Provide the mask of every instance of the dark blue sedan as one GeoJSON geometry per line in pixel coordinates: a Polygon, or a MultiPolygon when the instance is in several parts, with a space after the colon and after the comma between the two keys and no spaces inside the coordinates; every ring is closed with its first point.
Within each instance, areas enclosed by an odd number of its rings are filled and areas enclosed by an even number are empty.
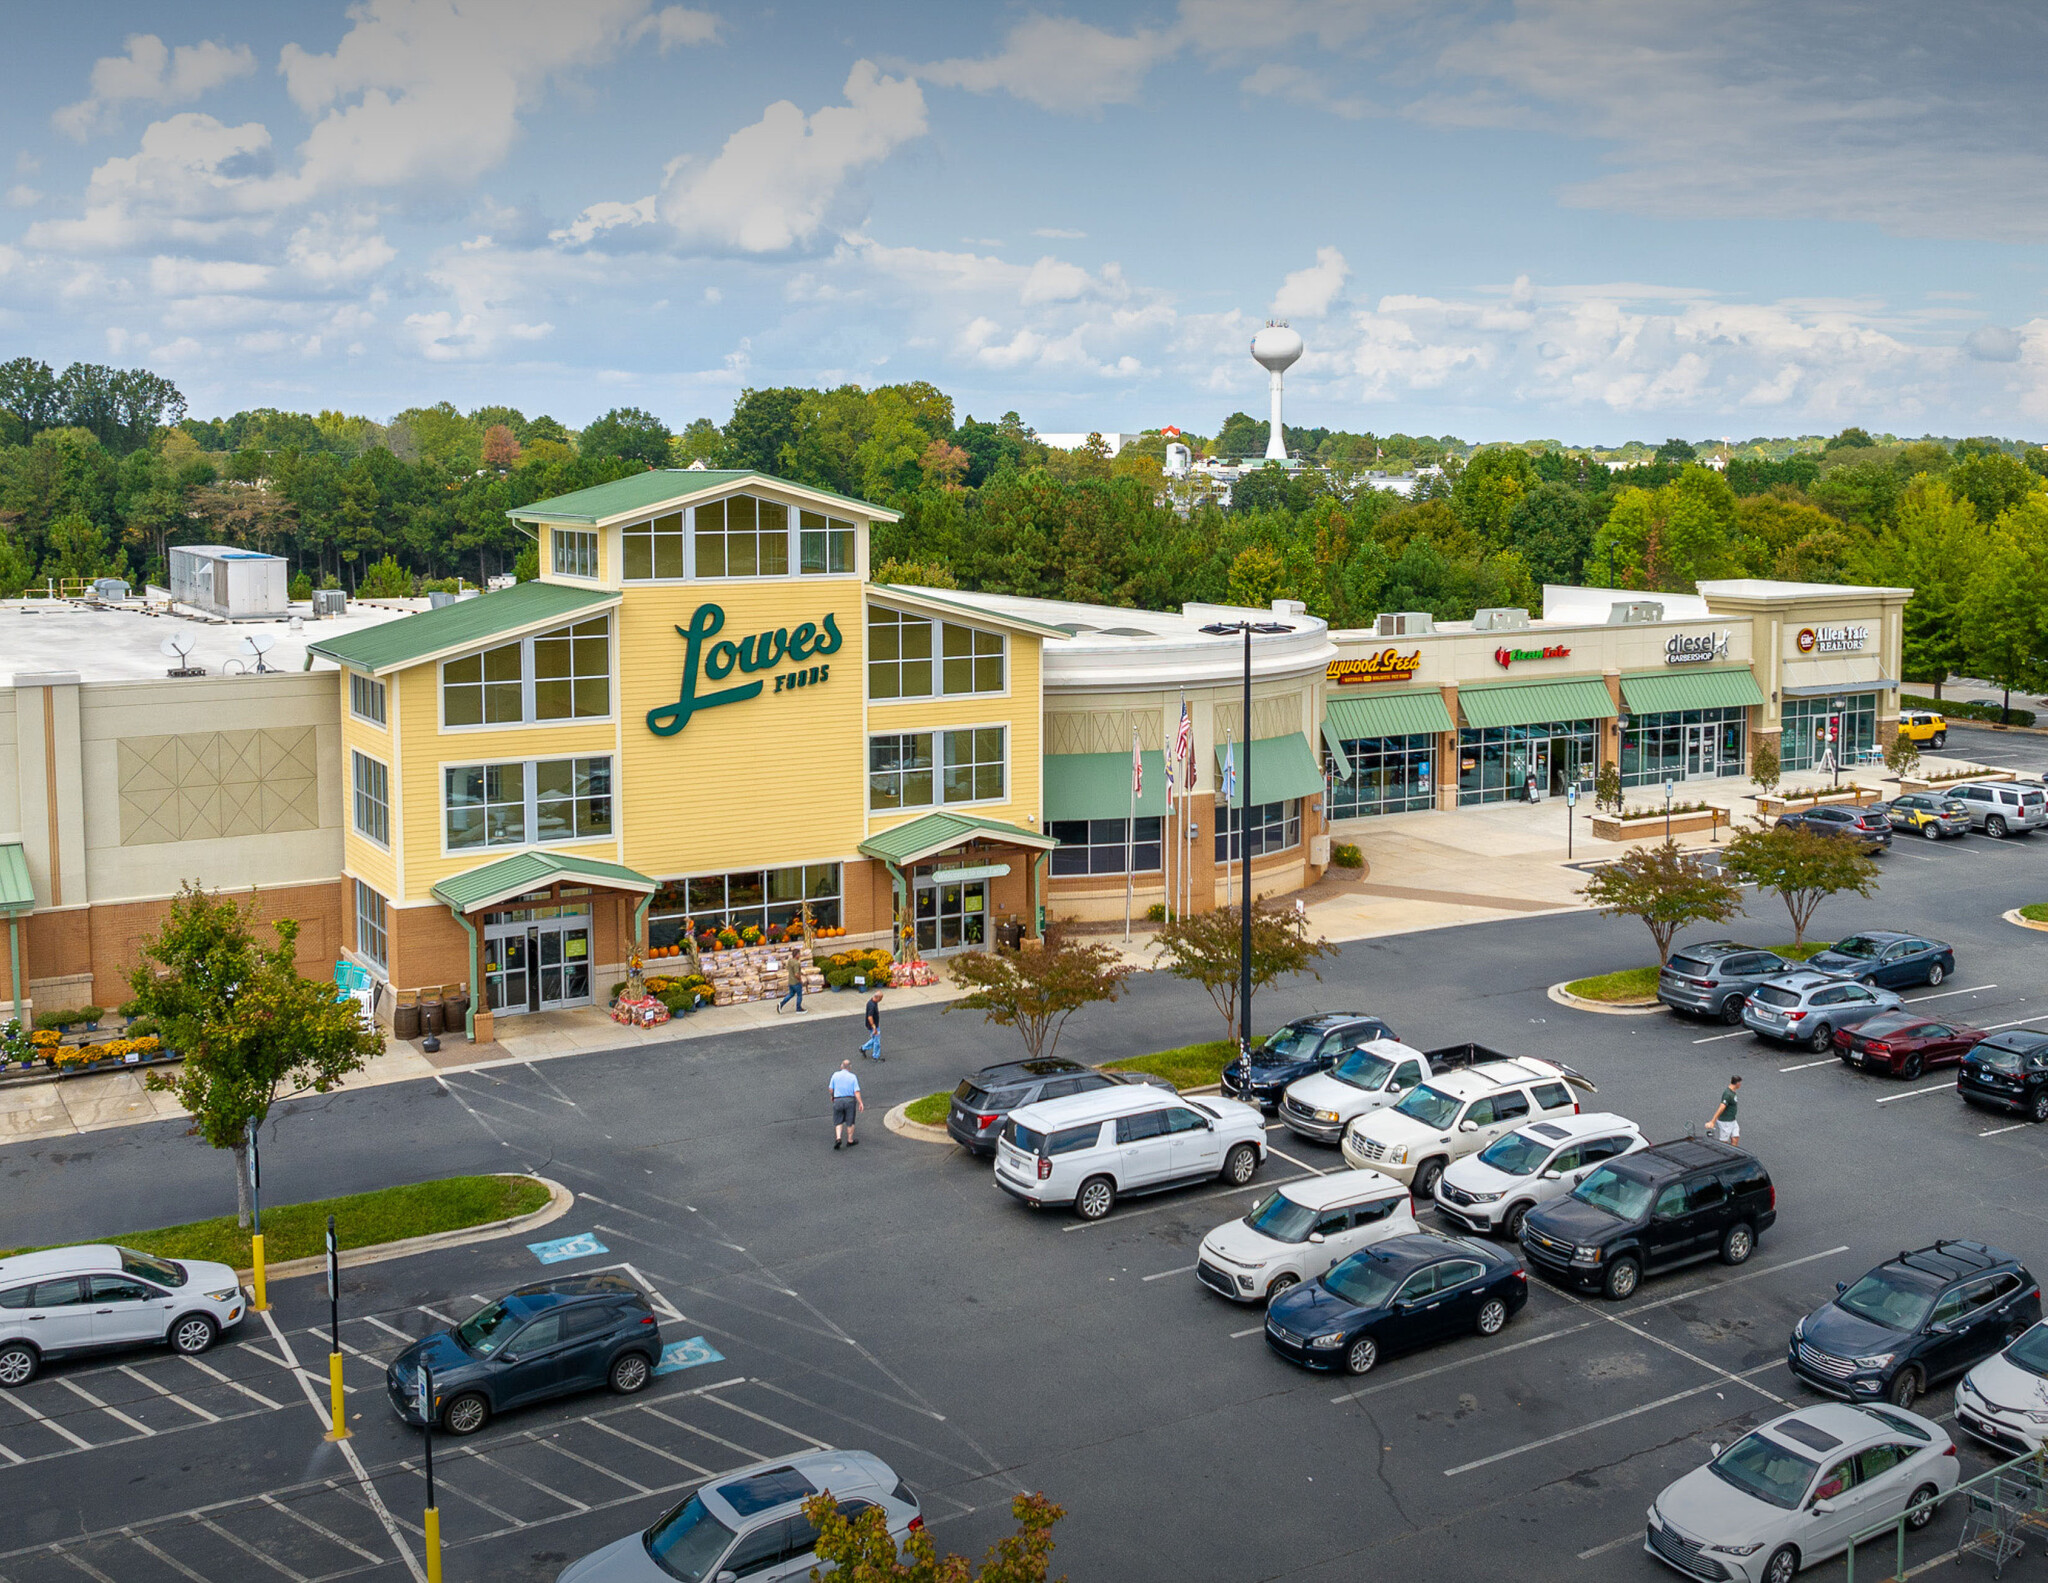
{"type": "Polygon", "coordinates": [[[1809,960],[1808,968],[1866,984],[1895,989],[1923,985],[1938,985],[1956,969],[1953,947],[1915,935],[1890,931],[1868,931],[1847,937],[1809,960]]]}
{"type": "Polygon", "coordinates": [[[1285,1089],[1295,1081],[1329,1069],[1344,1054],[1370,1041],[1397,1037],[1383,1020],[1361,1012],[1333,1012],[1296,1020],[1283,1026],[1251,1051],[1249,1063],[1242,1056],[1225,1067],[1221,1075],[1221,1091],[1227,1097],[1275,1112],[1285,1089]]]}
{"type": "Polygon", "coordinates": [[[1366,1374],[1385,1356],[1465,1334],[1496,1335],[1528,1298],[1526,1271],[1518,1260],[1493,1247],[1432,1232],[1390,1238],[1344,1259],[1326,1274],[1274,1298],[1268,1305],[1265,1334],[1269,1347],[1291,1361],[1313,1369],[1366,1374]]]}

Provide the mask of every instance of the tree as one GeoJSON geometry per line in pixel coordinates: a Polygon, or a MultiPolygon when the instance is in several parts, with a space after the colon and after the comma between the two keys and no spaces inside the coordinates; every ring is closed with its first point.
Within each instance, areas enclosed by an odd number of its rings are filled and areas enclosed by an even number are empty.
{"type": "Polygon", "coordinates": [[[1019,1531],[996,1541],[978,1569],[957,1553],[939,1558],[928,1529],[920,1525],[911,1531],[900,1548],[889,1532],[883,1508],[865,1502],[855,1518],[847,1518],[829,1489],[805,1501],[804,1514],[819,1533],[814,1552],[819,1563],[832,1566],[835,1583],[1046,1583],[1053,1549],[1052,1527],[1066,1514],[1042,1493],[1014,1496],[1010,1509],[1019,1531]]]}
{"type": "Polygon", "coordinates": [[[1622,812],[1625,794],[1618,766],[1610,759],[1601,765],[1595,776],[1595,808],[1610,807],[1617,816],[1622,812]]]}
{"type": "Polygon", "coordinates": [[[337,1000],[335,985],[301,976],[296,967],[297,920],[275,921],[276,944],[264,949],[251,934],[255,905],[223,898],[189,883],[181,888],[157,932],[141,943],[141,963],[128,976],[141,1013],[155,1021],[165,1045],[183,1053],[183,1063],[173,1071],[149,1074],[149,1087],[171,1093],[192,1116],[191,1133],[236,1156],[239,1224],[250,1223],[246,1151],[249,1127],[264,1122],[274,1102],[303,1093],[327,1093],[384,1048],[381,1035],[364,1021],[354,1000],[337,1000]]]}
{"type": "Polygon", "coordinates": [[[1499,547],[1507,541],[1510,519],[1517,503],[1529,492],[1535,480],[1529,453],[1517,446],[1496,446],[1481,450],[1470,459],[1457,481],[1450,504],[1461,521],[1489,547],[1499,547]]]}
{"type": "Polygon", "coordinates": [[[0,408],[13,415],[19,426],[15,433],[5,437],[12,443],[28,444],[37,433],[58,423],[62,410],[57,377],[48,364],[29,357],[17,357],[0,366],[0,408]]]}
{"type": "MultiPolygon", "coordinates": [[[[1200,985],[1209,995],[1224,1024],[1224,1039],[1234,1041],[1238,1034],[1238,997],[1241,975],[1242,909],[1226,907],[1171,920],[1158,936],[1165,969],[1171,975],[1200,985]]],[[[1252,906],[1251,984],[1254,991],[1268,987],[1282,977],[1307,972],[1319,979],[1312,963],[1337,952],[1329,942],[1309,936],[1305,911],[1277,907],[1255,900],[1252,906]]]]}
{"type": "Polygon", "coordinates": [[[1696,459],[1696,448],[1690,443],[1680,438],[1668,438],[1654,453],[1657,461],[1678,464],[1690,463],[1696,459]]]}
{"type": "Polygon", "coordinates": [[[1598,869],[1581,892],[1603,915],[1641,918],[1658,946],[1660,967],[1669,960],[1671,940],[1678,929],[1696,922],[1724,923],[1741,910],[1741,890],[1708,868],[1697,856],[1682,852],[1672,840],[1653,847],[1637,847],[1598,869]]]}
{"type": "Polygon", "coordinates": [[[1877,885],[1879,871],[1875,861],[1846,838],[1824,835],[1792,824],[1744,829],[1729,843],[1722,867],[1737,879],[1777,893],[1786,904],[1793,925],[1795,944],[1803,942],[1808,924],[1821,901],[1844,891],[1867,898],[1877,885]]]}
{"type": "Polygon", "coordinates": [[[489,426],[484,432],[482,452],[483,461],[487,467],[504,470],[516,465],[520,454],[520,445],[512,429],[507,425],[500,423],[489,426]]]}
{"type": "Polygon", "coordinates": [[[411,598],[413,591],[413,578],[394,557],[388,555],[366,568],[357,584],[356,592],[359,597],[379,599],[411,598]]]}
{"type": "Polygon", "coordinates": [[[1767,794],[1777,785],[1781,775],[1781,760],[1776,742],[1768,738],[1760,738],[1752,749],[1750,780],[1767,794]]]}
{"type": "Polygon", "coordinates": [[[2014,513],[2003,521],[1989,548],[1976,562],[1960,605],[1965,659],[1969,672],[2003,687],[2002,723],[2009,720],[2010,696],[2015,687],[2038,687],[2048,681],[2048,666],[2042,658],[2048,647],[2048,571],[2017,532],[2006,530],[2005,524],[2022,513],[2014,513]]]}
{"type": "Polygon", "coordinates": [[[1017,952],[969,953],[954,959],[950,969],[956,980],[969,986],[969,993],[944,1009],[980,1011],[992,1025],[1017,1028],[1029,1059],[1052,1054],[1067,1020],[1084,1006],[1118,1000],[1134,968],[1106,945],[1080,943],[1056,923],[1049,923],[1038,947],[1017,952]]]}
{"type": "Polygon", "coordinates": [[[625,407],[612,409],[585,428],[579,439],[579,451],[584,457],[594,459],[617,458],[638,462],[649,468],[667,467],[671,460],[671,438],[665,424],[652,414],[639,408],[625,407]]]}
{"type": "Polygon", "coordinates": [[[1920,476],[1907,488],[1900,502],[1896,524],[1875,544],[1864,575],[1877,582],[1914,589],[1902,615],[1903,676],[1929,684],[1939,699],[1944,682],[1965,665],[1961,603],[1970,581],[1973,563],[1986,547],[1987,536],[1970,502],[1956,498],[1944,481],[1920,476]]]}
{"type": "Polygon", "coordinates": [[[1911,736],[1901,730],[1887,746],[1885,753],[1885,763],[1894,774],[1903,777],[1910,774],[1919,763],[1920,755],[1917,745],[1911,736]]]}

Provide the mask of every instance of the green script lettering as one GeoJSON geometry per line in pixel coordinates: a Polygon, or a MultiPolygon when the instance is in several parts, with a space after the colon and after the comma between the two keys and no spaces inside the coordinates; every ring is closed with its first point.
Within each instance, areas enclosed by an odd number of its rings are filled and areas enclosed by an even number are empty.
{"type": "MultiPolygon", "coordinates": [[[[651,732],[665,736],[679,733],[699,710],[754,698],[763,691],[764,683],[758,680],[700,695],[697,690],[700,674],[713,681],[724,680],[735,668],[750,673],[768,669],[777,664],[837,652],[843,640],[833,614],[827,613],[821,625],[804,621],[793,630],[781,627],[734,642],[722,639],[706,647],[706,642],[723,630],[726,618],[721,606],[708,603],[699,606],[687,625],[674,628],[686,643],[678,702],[650,710],[645,719],[651,732]]],[[[777,677],[776,692],[823,680],[829,675],[829,666],[814,666],[793,678],[777,677]]]]}

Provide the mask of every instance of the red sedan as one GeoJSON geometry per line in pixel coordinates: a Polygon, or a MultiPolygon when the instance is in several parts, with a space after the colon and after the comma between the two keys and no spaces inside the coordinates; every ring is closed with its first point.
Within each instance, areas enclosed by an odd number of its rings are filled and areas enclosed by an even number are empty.
{"type": "Polygon", "coordinates": [[[1914,1080],[1930,1067],[1958,1065],[1976,1044],[1988,1036],[1984,1031],[1901,1011],[1886,1011],[1835,1033],[1833,1043],[1837,1055],[1845,1064],[1865,1070],[1914,1080]]]}

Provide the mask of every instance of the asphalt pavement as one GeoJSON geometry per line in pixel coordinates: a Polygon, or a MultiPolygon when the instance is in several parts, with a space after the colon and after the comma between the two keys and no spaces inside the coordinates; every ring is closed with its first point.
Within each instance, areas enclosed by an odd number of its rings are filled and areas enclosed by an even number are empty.
{"type": "MultiPolygon", "coordinates": [[[[919,1490],[941,1545],[978,1555],[1007,1525],[1010,1496],[1041,1488],[1066,1507],[1055,1565],[1077,1580],[1354,1579],[1380,1567],[1435,1579],[1497,1571],[1588,1580],[1671,1576],[1641,1551],[1642,1513],[1657,1490],[1758,1419],[1812,1398],[1783,1368],[1787,1331],[1840,1280],[1935,1236],[1981,1236],[2047,1265],[2048,1131],[1961,1106],[1947,1073],[1895,1083],[1713,1025],[1573,1012],[1545,998],[1550,983],[1643,960],[1651,947],[1640,924],[1569,914],[1355,942],[1310,978],[1260,996],[1261,1026],[1317,1008],[1369,1009],[1421,1046],[1464,1041],[1567,1060],[1599,1083],[1598,1101],[1664,1138],[1704,1123],[1729,1073],[1743,1072],[1743,1141],[1773,1172],[1780,1218],[1747,1266],[1694,1265],[1612,1305],[1542,1284],[1505,1332],[1390,1360],[1362,1380],[1305,1374],[1265,1350],[1258,1313],[1208,1295],[1191,1272],[1200,1236],[1255,1194],[1214,1188],[1127,1202],[1097,1225],[1025,1210],[994,1190],[987,1164],[883,1131],[881,1112],[1017,1050],[1015,1036],[966,1012],[887,1015],[885,1065],[859,1064],[869,1106],[858,1150],[832,1151],[825,1079],[858,1038],[845,1022],[789,1018],[766,1032],[467,1073],[282,1106],[264,1137],[266,1191],[285,1201],[470,1170],[536,1169],[579,1193],[573,1214],[537,1236],[593,1239],[559,1270],[622,1266],[654,1294],[675,1365],[639,1397],[581,1397],[506,1416],[468,1442],[436,1442],[450,1579],[550,1580],[572,1558],[645,1524],[708,1474],[817,1443],[875,1450],[919,1490]]],[[[28,1389],[0,1394],[0,1487],[12,1487],[0,1579],[407,1578],[420,1541],[419,1435],[401,1428],[382,1394],[381,1363],[412,1337],[545,1268],[518,1240],[346,1271],[342,1329],[352,1440],[323,1443],[327,1302],[318,1279],[278,1283],[278,1308],[194,1364],[154,1351],[53,1366],[28,1389]]],[[[2048,1025],[2039,936],[2000,921],[2003,909],[2048,897],[2048,840],[1970,838],[1891,851],[1878,895],[1824,905],[1818,932],[1901,925],[1954,943],[1958,965],[1936,1004],[1976,1023],[2048,1025]]],[[[167,1123],[1,1149],[0,1245],[79,1238],[232,1209],[227,1161],[167,1123]]],[[[1097,1061],[1221,1033],[1200,991],[1156,976],[1073,1021],[1061,1051],[1097,1061]]],[[[1336,1155],[1277,1132],[1257,1185],[1342,1166],[1336,1155]]],[[[1958,730],[1955,750],[2018,766],[2048,738],[1958,730]]],[[[1783,906],[1765,896],[1728,932],[1766,946],[1789,937],[1783,906]]],[[[1915,1565],[1954,1546],[1962,1513],[1948,1510],[1912,1546],[1915,1565]]]]}

